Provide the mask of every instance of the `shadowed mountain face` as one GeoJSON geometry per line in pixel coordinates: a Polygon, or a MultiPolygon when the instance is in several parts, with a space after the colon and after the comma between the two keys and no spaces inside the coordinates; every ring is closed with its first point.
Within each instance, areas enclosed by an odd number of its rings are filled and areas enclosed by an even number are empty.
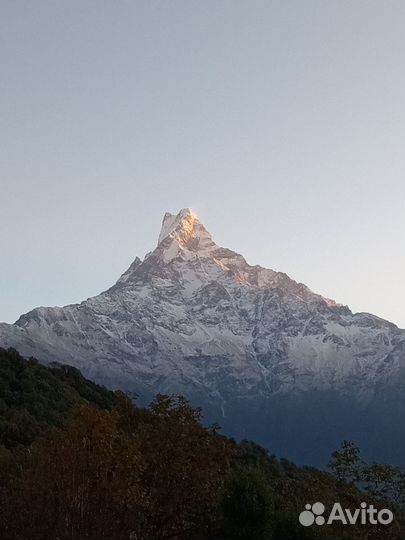
{"type": "Polygon", "coordinates": [[[404,424],[403,420],[405,332],[391,323],[366,313],[353,314],[349,309],[319,295],[282,273],[248,264],[241,255],[216,245],[205,228],[190,210],[184,209],[177,215],[165,214],[157,247],[141,261],[138,257],[110,289],[77,305],[53,308],[38,308],[21,316],[14,325],[0,324],[0,346],[17,348],[23,355],[34,355],[46,363],[56,360],[76,366],[87,376],[110,387],[136,391],[144,401],[157,392],[184,394],[195,404],[202,406],[207,420],[218,422],[229,435],[254,439],[278,454],[302,463],[323,465],[342,438],[354,439],[368,458],[402,464],[404,424]]]}

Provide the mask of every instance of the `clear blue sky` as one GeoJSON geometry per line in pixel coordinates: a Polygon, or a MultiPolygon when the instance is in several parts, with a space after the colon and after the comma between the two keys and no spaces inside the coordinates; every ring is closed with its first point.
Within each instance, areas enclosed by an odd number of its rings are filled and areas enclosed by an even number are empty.
{"type": "Polygon", "coordinates": [[[1,193],[0,232],[0,320],[12,322],[22,313],[38,305],[60,305],[80,301],[109,287],[137,255],[142,256],[155,246],[163,213],[189,206],[199,215],[218,243],[242,252],[250,263],[281,270],[318,292],[350,306],[354,311],[369,311],[405,326],[404,97],[405,5],[402,0],[164,0],[105,1],[101,0],[2,0],[0,4],[0,171],[1,193]]]}

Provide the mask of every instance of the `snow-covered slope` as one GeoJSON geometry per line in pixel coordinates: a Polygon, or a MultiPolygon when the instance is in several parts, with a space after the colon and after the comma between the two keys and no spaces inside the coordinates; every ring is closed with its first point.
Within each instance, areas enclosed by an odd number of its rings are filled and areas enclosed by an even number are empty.
{"type": "Polygon", "coordinates": [[[203,407],[209,419],[217,421],[231,434],[256,438],[273,450],[302,462],[326,462],[328,452],[338,445],[341,438],[356,438],[372,457],[398,462],[402,443],[404,347],[405,333],[393,324],[367,313],[353,314],[349,309],[319,295],[282,273],[248,264],[241,255],[216,245],[203,225],[189,209],[183,209],[177,215],[165,214],[157,247],[141,261],[138,257],[110,289],[77,305],[53,308],[38,308],[20,317],[14,325],[0,324],[0,346],[14,346],[23,354],[36,356],[44,362],[57,360],[75,365],[87,376],[107,385],[138,392],[144,399],[157,392],[183,394],[203,407]]]}

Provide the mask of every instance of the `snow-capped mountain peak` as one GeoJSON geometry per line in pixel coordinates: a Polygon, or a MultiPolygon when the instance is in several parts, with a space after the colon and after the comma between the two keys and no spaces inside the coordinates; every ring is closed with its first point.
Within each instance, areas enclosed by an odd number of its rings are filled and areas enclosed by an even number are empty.
{"type": "Polygon", "coordinates": [[[192,231],[194,222],[197,218],[193,212],[188,208],[183,208],[177,215],[166,212],[163,218],[161,230],[158,240],[158,245],[168,236],[175,233],[176,229],[184,230],[184,231],[189,233],[192,231]]]}
{"type": "Polygon", "coordinates": [[[188,208],[184,208],[176,215],[167,212],[163,219],[162,226],[158,241],[158,248],[161,246],[165,262],[169,262],[181,252],[187,252],[198,253],[199,256],[207,256],[218,247],[213,241],[210,234],[192,211],[188,208]]]}
{"type": "MultiPolygon", "coordinates": [[[[302,461],[303,444],[312,457],[320,443],[310,427],[315,419],[329,417],[327,425],[322,427],[322,452],[336,448],[342,438],[352,438],[361,443],[361,436],[376,423],[393,448],[400,448],[397,424],[384,419],[402,418],[404,356],[405,340],[404,332],[391,323],[369,314],[353,314],[349,308],[334,303],[280,272],[247,263],[243,256],[229,249],[216,245],[208,231],[192,211],[185,207],[177,214],[165,214],[157,247],[143,259],[136,258],[128,269],[110,289],[79,304],[56,308],[38,308],[20,317],[14,325],[0,324],[0,346],[13,346],[26,356],[33,355],[46,362],[57,360],[77,366],[88,376],[111,387],[128,389],[146,397],[158,392],[184,394],[209,413],[212,420],[220,422],[230,433],[255,438],[288,457],[296,458],[294,451],[299,447],[302,461]]],[[[377,456],[378,442],[369,445],[372,454],[377,456]]],[[[329,457],[322,454],[323,463],[329,457]]]]}

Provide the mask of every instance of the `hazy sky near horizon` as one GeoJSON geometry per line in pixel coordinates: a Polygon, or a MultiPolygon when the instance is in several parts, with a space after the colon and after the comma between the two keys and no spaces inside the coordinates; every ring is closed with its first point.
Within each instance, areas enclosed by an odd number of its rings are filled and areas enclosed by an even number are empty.
{"type": "Polygon", "coordinates": [[[22,313],[40,305],[61,305],[77,302],[108,288],[135,258],[155,248],[163,214],[191,206],[218,243],[242,253],[249,262],[285,272],[317,292],[350,306],[353,311],[369,311],[405,327],[405,182],[405,104],[405,3],[401,0],[174,0],[168,1],[2,0],[0,4],[0,172],[1,194],[0,231],[0,321],[13,322],[22,313]]]}

